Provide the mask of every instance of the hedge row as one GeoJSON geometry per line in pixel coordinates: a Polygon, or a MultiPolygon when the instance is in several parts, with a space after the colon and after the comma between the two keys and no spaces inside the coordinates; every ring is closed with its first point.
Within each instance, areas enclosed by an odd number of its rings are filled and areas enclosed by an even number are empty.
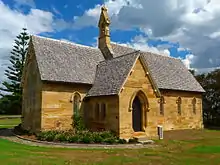
{"type": "MultiPolygon", "coordinates": [[[[80,131],[79,131],[75,134],[74,132],[70,130],[71,131],[50,131],[42,132],[37,135],[37,139],[39,140],[46,141],[60,142],[77,143],[85,143],[87,144],[92,143],[111,144],[123,144],[127,143],[127,141],[123,139],[120,139],[114,135],[114,134],[109,131],[98,132],[84,131],[86,130],[80,131]]],[[[130,139],[128,143],[137,143],[137,140],[135,139],[130,139]]]]}

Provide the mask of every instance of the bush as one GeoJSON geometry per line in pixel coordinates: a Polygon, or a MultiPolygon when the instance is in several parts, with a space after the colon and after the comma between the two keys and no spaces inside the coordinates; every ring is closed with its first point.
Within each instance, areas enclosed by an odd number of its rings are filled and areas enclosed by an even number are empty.
{"type": "Polygon", "coordinates": [[[64,142],[69,140],[67,140],[68,138],[69,137],[64,135],[66,134],[61,133],[57,134],[56,134],[53,140],[56,141],[64,142]]]}
{"type": "Polygon", "coordinates": [[[107,138],[103,139],[103,142],[109,144],[117,143],[117,139],[112,137],[107,138]]]}
{"type": "Polygon", "coordinates": [[[92,140],[91,136],[88,135],[90,134],[86,134],[80,138],[80,142],[83,143],[90,144],[88,143],[93,143],[93,138],[92,140]]]}
{"type": "Polygon", "coordinates": [[[128,142],[124,139],[118,139],[117,143],[124,144],[126,144],[128,142]]]}
{"type": "Polygon", "coordinates": [[[55,136],[60,132],[56,131],[44,131],[46,132],[42,132],[37,135],[37,139],[39,140],[48,141],[54,141],[55,140],[55,136]]]}
{"type": "Polygon", "coordinates": [[[108,131],[102,131],[104,132],[100,132],[100,136],[104,139],[109,138],[117,138],[112,132],[108,131]]]}
{"type": "MultiPolygon", "coordinates": [[[[82,121],[82,117],[78,115],[75,115],[73,124],[75,129],[75,131],[71,130],[67,131],[50,131],[42,132],[36,136],[38,140],[51,141],[55,141],[64,142],[66,141],[70,143],[102,143],[113,144],[117,143],[123,144],[127,143],[126,140],[122,139],[119,139],[113,132],[109,131],[96,132],[92,132],[88,130],[86,130],[85,126],[84,126],[82,121]]],[[[130,143],[135,143],[138,141],[134,139],[130,139],[129,142],[130,143]]]]}
{"type": "Polygon", "coordinates": [[[100,132],[93,132],[86,130],[82,131],[78,131],[75,135],[73,131],[45,131],[38,134],[37,135],[37,140],[50,141],[68,142],[71,143],[105,143],[109,144],[118,143],[124,144],[126,141],[122,139],[117,138],[115,135],[108,131],[100,132]]]}
{"type": "Polygon", "coordinates": [[[73,115],[73,126],[76,132],[81,131],[86,129],[84,124],[82,116],[81,116],[77,114],[73,115]]]}
{"type": "Polygon", "coordinates": [[[131,144],[135,143],[138,143],[138,139],[136,138],[131,138],[133,139],[129,139],[128,143],[133,143],[131,144]]]}
{"type": "Polygon", "coordinates": [[[69,136],[67,139],[69,143],[77,143],[81,140],[80,139],[78,135],[74,135],[76,136],[69,136]]]}
{"type": "Polygon", "coordinates": [[[103,138],[101,137],[99,132],[93,132],[92,136],[91,137],[94,143],[101,143],[103,140],[103,138]]]}

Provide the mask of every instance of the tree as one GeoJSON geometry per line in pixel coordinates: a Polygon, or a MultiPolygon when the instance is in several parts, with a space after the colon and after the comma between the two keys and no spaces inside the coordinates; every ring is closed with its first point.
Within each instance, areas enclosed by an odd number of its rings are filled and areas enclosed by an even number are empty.
{"type": "Polygon", "coordinates": [[[7,81],[3,81],[2,86],[4,87],[0,88],[0,90],[4,92],[2,93],[1,94],[2,98],[0,103],[6,108],[4,111],[8,111],[9,114],[12,110],[12,113],[16,114],[20,114],[21,113],[22,105],[22,92],[21,81],[23,69],[25,61],[25,59],[28,47],[29,39],[30,38],[27,32],[27,29],[23,28],[21,33],[15,38],[13,49],[12,48],[10,59],[9,57],[10,64],[6,70],[5,71],[5,76],[7,77],[7,81]]]}
{"type": "Polygon", "coordinates": [[[206,91],[203,95],[203,116],[205,124],[208,125],[220,126],[220,70],[218,69],[214,71],[207,74],[203,74],[195,76],[198,81],[205,90],[206,91]]]}
{"type": "Polygon", "coordinates": [[[189,69],[189,72],[193,75],[195,76],[195,70],[191,69],[189,69]]]}

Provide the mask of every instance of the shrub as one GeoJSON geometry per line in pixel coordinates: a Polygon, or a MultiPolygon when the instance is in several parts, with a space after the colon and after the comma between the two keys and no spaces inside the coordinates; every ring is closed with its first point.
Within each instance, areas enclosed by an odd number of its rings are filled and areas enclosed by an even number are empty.
{"type": "Polygon", "coordinates": [[[128,142],[124,139],[119,139],[118,138],[117,143],[123,144],[126,144],[128,142]]]}
{"type": "Polygon", "coordinates": [[[37,139],[39,140],[48,141],[53,141],[66,142],[66,141],[70,143],[105,143],[110,144],[117,143],[124,144],[127,142],[123,139],[120,139],[115,136],[115,135],[108,131],[100,132],[93,132],[86,130],[82,131],[78,131],[75,135],[73,131],[48,131],[42,132],[37,135],[37,139]]]}
{"type": "Polygon", "coordinates": [[[100,132],[100,136],[104,139],[109,138],[116,138],[116,136],[110,131],[102,131],[104,132],[100,132]]]}
{"type": "Polygon", "coordinates": [[[138,139],[136,138],[131,138],[131,140],[130,138],[128,142],[134,144],[132,143],[137,143],[138,141],[138,139]]]}
{"type": "MultiPolygon", "coordinates": [[[[122,139],[119,139],[115,134],[110,131],[96,132],[92,132],[88,130],[83,130],[75,132],[72,130],[68,130],[70,131],[45,131],[38,134],[37,137],[38,140],[49,141],[70,142],[68,143],[100,143],[113,144],[117,143],[123,144],[127,143],[126,140],[122,139]]],[[[136,143],[137,141],[137,139],[131,139],[130,138],[129,143],[136,143]]]]}
{"type": "Polygon", "coordinates": [[[99,132],[93,132],[92,136],[91,137],[94,143],[101,143],[103,140],[103,138],[101,137],[99,132]]]}
{"type": "Polygon", "coordinates": [[[74,114],[76,115],[73,115],[73,126],[76,132],[81,131],[86,129],[84,124],[82,116],[78,114],[74,114]]]}
{"type": "Polygon", "coordinates": [[[76,136],[70,136],[67,138],[68,142],[72,143],[76,143],[80,141],[80,137],[79,139],[78,135],[74,135],[76,136]]]}
{"type": "Polygon", "coordinates": [[[93,143],[93,139],[90,138],[92,137],[88,135],[90,134],[85,134],[85,135],[81,137],[79,142],[85,143],[90,144],[88,143],[93,143]]]}
{"type": "Polygon", "coordinates": [[[117,143],[117,142],[116,138],[110,137],[108,138],[103,139],[103,142],[109,144],[117,143]]]}
{"type": "Polygon", "coordinates": [[[37,139],[39,140],[48,141],[54,141],[55,137],[59,132],[57,131],[46,131],[42,132],[37,135],[37,139]]]}
{"type": "Polygon", "coordinates": [[[67,135],[66,137],[64,133],[58,133],[60,134],[56,134],[53,140],[56,141],[64,142],[67,141],[68,137],[67,135]]]}

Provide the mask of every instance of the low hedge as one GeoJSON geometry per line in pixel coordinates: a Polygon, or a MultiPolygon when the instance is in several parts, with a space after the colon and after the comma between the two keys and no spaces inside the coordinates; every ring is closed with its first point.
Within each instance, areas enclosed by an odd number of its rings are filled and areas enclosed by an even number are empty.
{"type": "Polygon", "coordinates": [[[73,118],[73,124],[74,130],[64,131],[53,130],[49,131],[44,131],[37,134],[32,134],[28,131],[22,129],[21,125],[15,126],[14,130],[17,134],[24,135],[35,135],[37,139],[37,140],[53,142],[59,142],[78,143],[85,143],[89,144],[93,143],[106,144],[118,144],[133,143],[137,143],[137,139],[133,138],[129,139],[128,143],[126,140],[118,138],[113,132],[109,131],[94,132],[87,130],[85,126],[84,125],[82,117],[79,115],[74,115],[73,118]]]}
{"type": "MultiPolygon", "coordinates": [[[[92,132],[87,130],[79,131],[76,133],[70,130],[71,131],[48,131],[42,132],[40,133],[36,136],[38,140],[47,141],[59,142],[78,143],[95,144],[93,143],[108,144],[123,144],[127,143],[127,141],[123,139],[121,139],[115,136],[112,132],[108,131],[98,132],[92,132]]],[[[133,139],[129,140],[129,143],[137,143],[137,141],[136,139],[133,139]]]]}

